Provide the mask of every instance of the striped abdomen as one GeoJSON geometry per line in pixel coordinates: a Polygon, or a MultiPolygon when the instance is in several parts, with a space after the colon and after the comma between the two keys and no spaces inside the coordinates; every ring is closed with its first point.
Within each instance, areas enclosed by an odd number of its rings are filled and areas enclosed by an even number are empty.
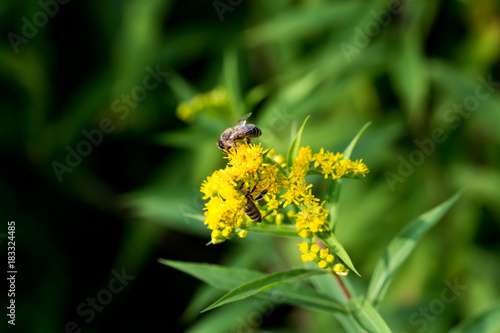
{"type": "Polygon", "coordinates": [[[260,129],[256,127],[253,127],[252,129],[245,133],[246,137],[251,138],[249,139],[260,137],[262,133],[260,129]]]}
{"type": "Polygon", "coordinates": [[[247,201],[245,206],[243,210],[244,210],[244,212],[252,221],[257,222],[261,222],[262,220],[261,214],[258,208],[251,198],[247,197],[247,201]]]}

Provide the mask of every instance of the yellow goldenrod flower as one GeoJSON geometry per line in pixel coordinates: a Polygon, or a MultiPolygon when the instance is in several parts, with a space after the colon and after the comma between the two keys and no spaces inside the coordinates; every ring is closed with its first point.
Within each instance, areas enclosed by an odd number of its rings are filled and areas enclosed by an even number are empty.
{"type": "Polygon", "coordinates": [[[306,253],[301,256],[303,261],[311,261],[316,263],[319,262],[319,258],[317,254],[313,252],[310,252],[306,253]],[[304,260],[305,259],[307,260],[304,260]]]}
{"type": "Polygon", "coordinates": [[[332,269],[335,268],[337,274],[346,274],[350,270],[346,270],[342,264],[333,265],[334,261],[334,256],[329,253],[329,249],[321,249],[319,244],[307,242],[303,242],[298,244],[300,252],[302,253],[301,258],[303,262],[310,261],[318,263],[319,268],[323,269],[328,268],[332,269]]]}
{"type": "Polygon", "coordinates": [[[337,275],[344,276],[348,275],[349,271],[349,269],[345,268],[343,264],[337,263],[333,268],[333,272],[337,274],[337,275]]]}
{"type": "Polygon", "coordinates": [[[287,205],[294,203],[297,205],[299,204],[298,200],[299,194],[296,190],[294,186],[292,186],[286,193],[281,196],[285,201],[284,200],[283,207],[289,206],[287,205]]]}
{"type": "Polygon", "coordinates": [[[227,227],[222,230],[222,234],[226,239],[231,238],[234,233],[234,227],[227,227]]]}
{"type": "Polygon", "coordinates": [[[303,201],[304,205],[306,205],[313,204],[316,200],[316,202],[321,200],[320,199],[315,197],[312,193],[312,191],[311,189],[307,189],[309,190],[304,193],[306,194],[303,194],[303,201]]]}
{"type": "Polygon", "coordinates": [[[303,242],[298,244],[300,252],[303,253],[303,254],[308,252],[310,247],[310,243],[306,242],[303,242]]]}
{"type": "Polygon", "coordinates": [[[303,238],[308,239],[312,238],[312,233],[309,231],[305,229],[302,230],[298,232],[299,236],[303,238]]]}
{"type": "Polygon", "coordinates": [[[299,232],[306,231],[314,233],[323,232],[329,230],[327,219],[328,210],[323,209],[324,202],[320,204],[313,202],[313,203],[304,207],[302,211],[296,214],[296,228],[299,232]]]}
{"type": "Polygon", "coordinates": [[[369,170],[365,164],[363,162],[362,164],[362,159],[351,162],[350,169],[350,170],[353,174],[354,177],[361,175],[364,177],[369,171],[369,170]]]}
{"type": "Polygon", "coordinates": [[[313,244],[312,246],[311,244],[310,251],[317,254],[320,250],[320,248],[318,244],[313,244]]]}
{"type": "Polygon", "coordinates": [[[330,254],[328,254],[325,259],[326,259],[327,263],[331,264],[332,263],[334,262],[334,255],[330,254]]]}
{"type": "Polygon", "coordinates": [[[261,145],[252,145],[240,144],[238,147],[238,152],[225,156],[228,160],[229,169],[232,176],[236,178],[256,181],[256,174],[263,162],[263,151],[261,145]]]}
{"type": "Polygon", "coordinates": [[[327,249],[321,249],[320,252],[320,258],[322,259],[326,259],[329,254],[329,250],[327,249]]]}
{"type": "Polygon", "coordinates": [[[198,113],[208,113],[216,116],[227,117],[231,112],[230,104],[227,92],[224,88],[220,87],[203,94],[199,94],[192,98],[191,100],[182,102],[177,107],[176,113],[179,118],[187,122],[192,122],[198,113]]]}
{"type": "Polygon", "coordinates": [[[280,204],[276,198],[276,195],[273,195],[268,199],[267,204],[267,209],[270,213],[271,211],[273,215],[276,215],[277,213],[277,209],[278,209],[280,204]]]}
{"type": "MultiPolygon", "coordinates": [[[[324,208],[325,201],[321,202],[313,193],[312,185],[305,180],[312,167],[315,174],[320,173],[327,179],[352,178],[363,178],[370,171],[361,159],[352,161],[340,153],[333,153],[321,148],[318,153],[313,154],[310,147],[298,147],[298,154],[289,166],[282,155],[276,154],[274,150],[265,151],[260,144],[252,144],[242,141],[236,141],[235,149],[224,150],[227,166],[223,169],[217,170],[202,183],[200,190],[203,194],[203,198],[208,201],[205,205],[205,223],[212,232],[211,236],[213,245],[237,236],[244,239],[248,233],[247,229],[255,225],[245,213],[243,209],[253,202],[258,208],[265,202],[262,209],[265,213],[264,220],[277,225],[294,223],[297,234],[307,240],[298,244],[302,262],[315,262],[322,269],[331,269],[336,275],[345,276],[350,272],[342,263],[334,264],[335,258],[329,249],[323,249],[312,241],[320,239],[330,231],[328,210],[324,208]],[[292,209],[287,210],[286,215],[280,210],[290,205],[292,209]],[[260,203],[254,202],[263,199],[260,203]]],[[[193,119],[197,112],[204,112],[211,107],[227,103],[227,93],[223,90],[215,90],[210,93],[199,95],[190,101],[180,104],[177,111],[180,118],[187,120],[193,119]]]]}
{"type": "MultiPolygon", "coordinates": [[[[321,202],[313,193],[311,184],[307,183],[306,178],[312,163],[328,178],[336,179],[344,177],[354,178],[364,176],[369,170],[361,160],[352,161],[344,158],[343,154],[326,151],[322,148],[317,154],[312,154],[310,147],[299,147],[297,157],[293,160],[291,168],[287,171],[283,156],[275,154],[273,150],[269,151],[266,156],[261,144],[256,145],[238,142],[236,150],[232,150],[226,155],[227,165],[225,169],[217,170],[202,183],[201,190],[204,199],[208,199],[205,208],[205,223],[212,231],[212,243],[220,243],[237,235],[243,239],[247,234],[247,228],[253,224],[245,214],[243,210],[248,200],[254,198],[267,191],[264,197],[266,204],[263,210],[267,212],[266,220],[280,225],[285,223],[285,215],[278,210],[294,204],[294,208],[286,213],[289,221],[294,222],[298,235],[305,239],[313,239],[315,235],[329,232],[328,210],[324,208],[325,201],[321,202]],[[239,189],[246,188],[246,195],[239,189]]],[[[326,249],[321,249],[320,246],[306,241],[298,244],[302,260],[316,262],[320,268],[329,268],[339,275],[347,275],[349,271],[341,264],[334,264],[335,257],[326,249]]]]}
{"type": "Polygon", "coordinates": [[[329,176],[333,178],[331,179],[336,179],[344,177],[356,178],[360,176],[366,176],[364,175],[370,171],[365,164],[361,160],[357,160],[354,162],[348,159],[342,159],[344,154],[338,153],[334,154],[331,152],[325,152],[323,148],[319,152],[313,156],[314,164],[315,168],[320,166],[326,180],[329,176]]]}
{"type": "Polygon", "coordinates": [[[203,199],[209,199],[204,208],[206,217],[205,224],[212,230],[222,230],[221,234],[216,237],[220,244],[220,238],[230,239],[239,231],[234,228],[245,230],[247,227],[247,218],[243,210],[249,199],[240,191],[240,186],[244,187],[250,193],[253,189],[252,198],[267,190],[266,201],[271,202],[268,208],[277,212],[279,205],[276,196],[284,186],[287,177],[282,174],[276,165],[264,163],[263,156],[263,148],[259,145],[240,143],[237,146],[237,150],[227,155],[228,164],[225,169],[217,170],[202,183],[200,191],[204,194],[203,199]]]}
{"type": "Polygon", "coordinates": [[[320,153],[314,154],[313,159],[315,161],[314,166],[315,168],[324,163],[326,157],[324,153],[324,148],[321,148],[319,152],[320,153]]]}
{"type": "Polygon", "coordinates": [[[213,244],[221,243],[225,241],[225,239],[222,235],[222,232],[219,230],[213,230],[211,234],[211,240],[213,244]]]}

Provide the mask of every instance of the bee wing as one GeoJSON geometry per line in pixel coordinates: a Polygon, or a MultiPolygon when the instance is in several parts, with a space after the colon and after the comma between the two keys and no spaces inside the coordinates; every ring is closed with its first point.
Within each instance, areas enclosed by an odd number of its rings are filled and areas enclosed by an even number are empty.
{"type": "Polygon", "coordinates": [[[239,129],[232,132],[229,138],[231,140],[236,138],[243,137],[247,134],[245,133],[251,132],[255,127],[255,125],[253,124],[249,124],[245,126],[242,125],[239,129]]]}
{"type": "Polygon", "coordinates": [[[235,128],[243,126],[246,124],[246,120],[250,117],[252,113],[250,112],[245,115],[239,120],[238,121],[232,128],[235,128]]]}

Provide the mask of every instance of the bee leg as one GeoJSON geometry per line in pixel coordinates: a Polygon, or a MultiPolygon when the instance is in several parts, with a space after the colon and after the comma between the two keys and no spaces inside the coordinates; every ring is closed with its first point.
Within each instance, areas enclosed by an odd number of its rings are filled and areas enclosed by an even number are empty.
{"type": "Polygon", "coordinates": [[[234,144],[235,153],[237,154],[237,150],[236,141],[233,142],[234,144]]]}
{"type": "Polygon", "coordinates": [[[246,137],[245,140],[246,138],[246,143],[249,144],[250,144],[251,141],[250,138],[246,137]]]}
{"type": "MultiPolygon", "coordinates": [[[[263,199],[263,197],[267,194],[268,190],[267,188],[266,190],[262,191],[260,195],[259,195],[252,200],[257,201],[258,201],[262,199],[263,199]]],[[[255,187],[254,188],[255,190],[255,187]]],[[[252,191],[253,193],[253,190],[252,191]]]]}

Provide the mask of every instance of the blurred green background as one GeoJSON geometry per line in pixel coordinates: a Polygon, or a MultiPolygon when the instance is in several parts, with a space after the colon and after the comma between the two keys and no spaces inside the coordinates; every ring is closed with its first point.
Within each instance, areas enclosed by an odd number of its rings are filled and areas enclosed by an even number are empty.
{"type": "MultiPolygon", "coordinates": [[[[311,114],[301,142],[314,150],[341,151],[366,121],[373,122],[356,147],[352,158],[362,158],[371,170],[365,181],[344,181],[337,234],[363,277],[349,276],[351,283],[365,289],[375,264],[392,237],[410,220],[449,197],[461,187],[468,186],[467,194],[425,238],[396,277],[380,310],[390,327],[397,332],[443,332],[463,319],[488,307],[500,297],[500,91],[500,5],[496,0],[426,1],[159,1],[76,1],[25,0],[0,2],[0,111],[2,225],[0,231],[2,258],[7,258],[7,221],[16,221],[17,306],[16,329],[20,332],[110,332],[246,332],[317,332],[342,328],[333,316],[282,305],[269,314],[251,299],[199,315],[199,311],[219,294],[192,278],[157,263],[158,258],[215,263],[272,272],[300,265],[296,241],[257,236],[206,247],[210,232],[200,222],[184,216],[202,212],[200,182],[226,162],[214,143],[222,131],[247,112],[254,112],[250,120],[263,130],[262,143],[285,155],[293,131],[311,114]],[[219,106],[203,103],[187,123],[176,115],[177,104],[217,88],[228,93],[219,106]],[[453,301],[431,309],[427,318],[418,309],[435,306],[447,284],[456,280],[466,287],[453,301]],[[114,276],[125,273],[130,278],[119,284],[114,276]]],[[[311,177],[317,196],[325,191],[321,177],[311,177]]],[[[2,332],[12,331],[3,313],[2,332]]]]}

